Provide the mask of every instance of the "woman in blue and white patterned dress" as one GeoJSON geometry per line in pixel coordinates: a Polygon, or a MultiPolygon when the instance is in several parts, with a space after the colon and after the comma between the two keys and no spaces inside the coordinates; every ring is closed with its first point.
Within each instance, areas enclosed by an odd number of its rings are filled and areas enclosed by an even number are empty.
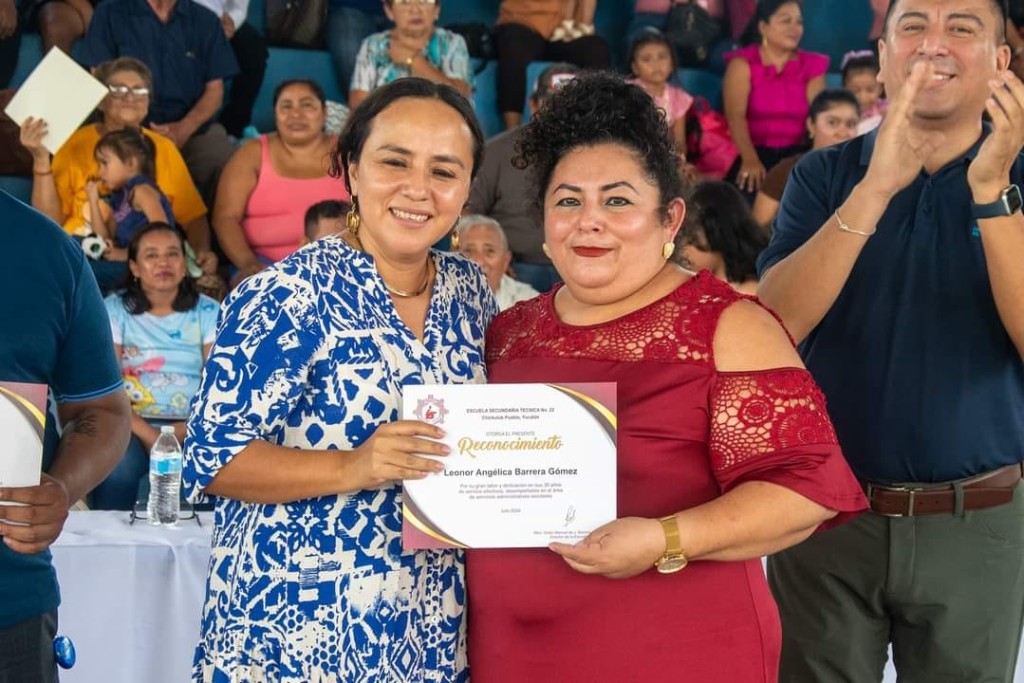
{"type": "Polygon", "coordinates": [[[210,496],[217,505],[207,596],[192,678],[195,682],[268,683],[464,681],[467,677],[463,619],[465,597],[462,554],[455,551],[402,552],[400,536],[401,480],[425,477],[439,465],[417,454],[443,455],[438,429],[421,422],[398,420],[402,384],[484,382],[483,332],[497,309],[481,271],[464,257],[429,250],[457,221],[482,155],[483,137],[469,104],[455,90],[420,79],[404,79],[378,89],[351,116],[333,157],[336,174],[343,170],[353,203],[348,236],[324,238],[243,282],[224,305],[219,330],[188,425],[183,478],[192,499],[210,496]]]}

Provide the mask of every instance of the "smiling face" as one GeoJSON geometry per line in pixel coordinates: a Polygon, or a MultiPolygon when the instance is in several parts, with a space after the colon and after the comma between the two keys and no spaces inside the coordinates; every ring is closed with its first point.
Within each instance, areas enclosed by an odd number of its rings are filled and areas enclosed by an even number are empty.
{"type": "Polygon", "coordinates": [[[142,236],[139,241],[136,259],[127,261],[133,277],[137,277],[144,292],[177,292],[179,286],[186,274],[185,255],[180,237],[174,232],[167,230],[155,230],[142,236]]]}
{"type": "Polygon", "coordinates": [[[1008,66],[1010,56],[1009,47],[999,44],[1001,20],[990,0],[897,0],[888,21],[886,37],[879,43],[881,69],[880,78],[891,98],[896,98],[916,62],[929,62],[934,66],[935,76],[917,95],[913,115],[920,121],[965,121],[976,123],[984,110],[984,104],[990,93],[987,82],[1008,66]]]}
{"type": "Polygon", "coordinates": [[[666,83],[673,71],[673,63],[671,53],[666,45],[659,43],[649,43],[639,47],[636,51],[632,65],[632,70],[635,76],[646,83],[660,85],[666,83]]]}
{"type": "Polygon", "coordinates": [[[492,291],[498,291],[502,276],[508,268],[512,258],[511,253],[497,231],[489,225],[478,224],[462,230],[459,235],[459,252],[471,259],[481,267],[492,291]]]}
{"type": "Polygon", "coordinates": [[[545,193],[544,204],[545,237],[554,264],[575,299],[595,305],[618,302],[637,292],[664,268],[663,245],[673,240],[685,213],[683,201],[677,198],[669,204],[667,221],[661,219],[659,188],[647,177],[634,151],[616,143],[606,143],[575,149],[564,156],[555,167],[545,193]]]}
{"type": "Polygon", "coordinates": [[[808,119],[808,131],[813,141],[813,148],[818,149],[834,145],[852,138],[856,135],[859,122],[858,110],[850,104],[838,103],[819,113],[814,119],[808,119]]]}
{"type": "Polygon", "coordinates": [[[316,94],[305,84],[294,84],[282,89],[274,108],[275,127],[282,140],[291,144],[301,144],[317,138],[321,136],[326,118],[326,110],[316,94]]]}
{"type": "Polygon", "coordinates": [[[387,106],[374,119],[358,160],[349,164],[348,173],[353,196],[358,199],[361,222],[359,237],[368,252],[399,259],[418,259],[455,224],[468,198],[473,162],[473,137],[468,125],[457,111],[440,100],[406,97],[387,106]]]}
{"type": "Polygon", "coordinates": [[[797,2],[785,3],[766,21],[759,22],[758,27],[765,44],[770,48],[780,50],[793,51],[797,49],[802,38],[803,32],[803,21],[801,7],[797,2]]]}
{"type": "Polygon", "coordinates": [[[109,93],[99,105],[105,123],[112,129],[127,127],[138,127],[147,116],[150,99],[150,94],[136,96],[131,91],[149,90],[150,86],[141,75],[133,71],[117,71],[110,75],[106,83],[108,88],[112,87],[121,91],[127,87],[128,93],[120,94],[109,93]]]}

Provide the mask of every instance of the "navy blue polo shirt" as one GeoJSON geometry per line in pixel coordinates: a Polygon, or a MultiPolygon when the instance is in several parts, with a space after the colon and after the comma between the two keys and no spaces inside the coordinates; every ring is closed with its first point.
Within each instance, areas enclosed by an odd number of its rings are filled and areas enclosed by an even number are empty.
{"type": "MultiPolygon", "coordinates": [[[[893,198],[832,308],[801,346],[802,357],[824,392],[843,452],[857,476],[870,482],[940,482],[971,476],[1024,460],[1024,364],[1000,320],[993,297],[977,224],[971,217],[971,195],[967,180],[968,166],[982,144],[980,139],[968,152],[931,175],[922,172],[912,184],[893,198]]],[[[770,244],[758,260],[761,273],[802,246],[827,221],[866,173],[877,131],[837,146],[804,155],[788,179],[770,244]]],[[[1021,184],[1024,157],[1019,157],[1011,173],[1013,182],[1021,184]]],[[[836,230],[832,221],[823,229],[836,230]]]]}
{"type": "MultiPolygon", "coordinates": [[[[0,338],[0,381],[40,383],[50,386],[51,396],[60,402],[77,402],[124,390],[120,369],[114,354],[109,321],[96,281],[78,244],[52,221],[0,190],[0,236],[9,254],[16,254],[17,261],[0,270],[0,319],[4,328],[0,338]]],[[[28,555],[13,552],[0,542],[0,630],[56,608],[59,601],[58,589],[49,551],[28,555]]],[[[44,470],[52,460],[58,444],[54,415],[47,416],[43,458],[44,470]]]]}
{"type": "Polygon", "coordinates": [[[98,5],[82,42],[81,61],[87,68],[120,56],[133,56],[147,65],[153,73],[154,91],[150,96],[149,121],[160,124],[178,122],[191,110],[203,93],[207,82],[230,78],[239,72],[238,66],[219,19],[212,11],[190,0],[177,0],[166,25],[161,21],[145,0],[105,0],[98,5]]]}

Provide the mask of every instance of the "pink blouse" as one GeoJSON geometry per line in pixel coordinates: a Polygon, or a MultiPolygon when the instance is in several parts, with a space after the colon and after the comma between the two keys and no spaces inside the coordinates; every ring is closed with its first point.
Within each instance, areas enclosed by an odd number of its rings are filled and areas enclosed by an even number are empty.
{"type": "Polygon", "coordinates": [[[261,161],[257,183],[249,197],[244,217],[241,223],[246,241],[258,256],[273,261],[281,260],[297,249],[303,242],[305,213],[311,205],[324,200],[349,200],[343,181],[326,175],[319,178],[292,178],[281,176],[273,167],[269,152],[269,142],[266,135],[260,135],[261,161]]]}
{"type": "Polygon", "coordinates": [[[780,72],[772,65],[762,64],[759,45],[751,45],[726,53],[726,61],[736,58],[744,59],[750,66],[751,87],[746,116],[751,140],[755,147],[782,148],[798,145],[804,140],[806,119],[809,109],[807,86],[811,80],[826,73],[829,65],[828,55],[798,50],[796,58],[789,61],[780,72]]]}
{"type": "Polygon", "coordinates": [[[661,96],[654,95],[641,80],[634,78],[627,81],[640,87],[652,97],[659,108],[666,112],[666,120],[670,125],[685,116],[693,102],[693,97],[677,86],[667,84],[661,96]]]}

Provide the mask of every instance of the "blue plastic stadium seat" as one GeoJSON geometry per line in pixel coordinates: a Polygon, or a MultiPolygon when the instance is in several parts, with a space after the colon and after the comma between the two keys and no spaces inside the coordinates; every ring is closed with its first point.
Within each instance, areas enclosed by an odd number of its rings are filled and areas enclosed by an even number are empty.
{"type": "Polygon", "coordinates": [[[676,70],[676,82],[689,94],[706,98],[713,108],[722,111],[722,76],[705,70],[688,68],[676,70]]]}
{"type": "Polygon", "coordinates": [[[819,52],[830,55],[830,71],[839,71],[842,57],[847,51],[865,49],[868,45],[867,36],[873,22],[873,14],[868,1],[862,0],[857,2],[832,0],[821,2],[807,2],[803,4],[803,10],[805,30],[801,46],[805,50],[819,52]]]}
{"type": "MultiPolygon", "coordinates": [[[[497,61],[487,62],[483,69],[474,76],[474,85],[473,100],[474,108],[484,133],[487,138],[493,137],[503,130],[503,122],[498,111],[497,98],[498,83],[497,78],[497,61]]],[[[473,59],[470,66],[475,70],[481,66],[480,60],[473,59]]]]}
{"type": "Polygon", "coordinates": [[[274,89],[283,81],[299,78],[313,80],[322,87],[328,99],[346,104],[348,99],[347,91],[343,93],[339,86],[333,63],[328,52],[324,51],[291,49],[287,48],[270,48],[266,74],[254,106],[252,124],[261,132],[273,131],[274,123],[272,98],[274,89]]]}

